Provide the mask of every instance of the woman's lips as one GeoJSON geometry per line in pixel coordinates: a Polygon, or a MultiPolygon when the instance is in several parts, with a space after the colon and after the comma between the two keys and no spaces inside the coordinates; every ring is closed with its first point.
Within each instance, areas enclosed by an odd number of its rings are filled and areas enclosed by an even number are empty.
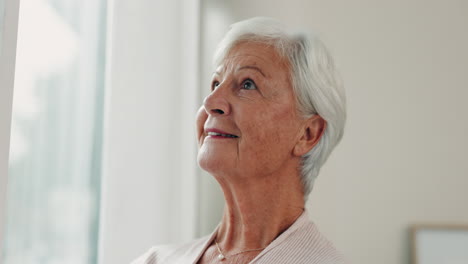
{"type": "Polygon", "coordinates": [[[238,136],[218,129],[212,128],[205,130],[207,137],[214,138],[238,138],[238,136]]]}

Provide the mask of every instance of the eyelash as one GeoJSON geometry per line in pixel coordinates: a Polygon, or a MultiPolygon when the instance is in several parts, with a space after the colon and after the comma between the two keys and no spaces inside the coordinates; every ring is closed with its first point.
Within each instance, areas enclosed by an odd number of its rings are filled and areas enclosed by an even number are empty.
{"type": "MultiPolygon", "coordinates": [[[[248,78],[243,81],[242,81],[241,85],[241,89],[252,90],[253,90],[257,89],[257,85],[256,84],[252,79],[248,78]],[[248,82],[251,83],[256,88],[251,89],[245,88],[245,84],[248,82]]],[[[217,86],[219,86],[220,83],[217,81],[213,81],[211,85],[211,91],[213,91],[215,90],[217,86]]]]}
{"type": "Polygon", "coordinates": [[[213,81],[211,85],[211,91],[214,91],[217,86],[219,86],[220,83],[217,81],[213,81]]]}
{"type": "Polygon", "coordinates": [[[242,83],[242,88],[248,90],[253,90],[257,89],[257,87],[256,83],[252,80],[248,78],[249,79],[245,79],[242,83]],[[256,88],[252,89],[245,88],[245,85],[247,82],[251,83],[256,88]]]}

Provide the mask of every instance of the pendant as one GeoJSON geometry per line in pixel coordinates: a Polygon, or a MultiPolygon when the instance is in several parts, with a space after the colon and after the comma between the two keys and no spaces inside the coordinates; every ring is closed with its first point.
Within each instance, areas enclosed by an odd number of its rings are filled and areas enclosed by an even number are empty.
{"type": "Polygon", "coordinates": [[[219,254],[218,257],[218,259],[222,261],[225,260],[225,256],[223,254],[219,254]]]}

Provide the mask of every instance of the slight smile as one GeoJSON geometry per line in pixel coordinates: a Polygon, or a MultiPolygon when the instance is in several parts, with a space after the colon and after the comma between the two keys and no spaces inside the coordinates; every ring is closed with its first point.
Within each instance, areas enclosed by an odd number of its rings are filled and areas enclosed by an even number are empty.
{"type": "Polygon", "coordinates": [[[207,132],[207,136],[211,138],[238,138],[238,136],[233,134],[230,134],[226,132],[216,129],[207,129],[206,132],[207,132]]]}

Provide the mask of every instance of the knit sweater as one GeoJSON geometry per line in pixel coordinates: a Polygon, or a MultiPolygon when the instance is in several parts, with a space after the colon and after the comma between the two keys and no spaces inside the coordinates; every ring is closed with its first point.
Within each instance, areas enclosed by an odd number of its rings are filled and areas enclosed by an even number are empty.
{"type": "MultiPolygon", "coordinates": [[[[316,226],[308,217],[307,212],[304,212],[292,225],[273,241],[248,264],[273,264],[277,263],[306,264],[345,264],[344,256],[338,252],[331,242],[324,237],[319,231],[316,226]]],[[[130,264],[193,264],[197,263],[205,251],[212,243],[215,237],[217,228],[212,234],[183,245],[175,246],[159,246],[153,247],[140,257],[130,264]]],[[[217,262],[222,263],[222,261],[217,262]]]]}

